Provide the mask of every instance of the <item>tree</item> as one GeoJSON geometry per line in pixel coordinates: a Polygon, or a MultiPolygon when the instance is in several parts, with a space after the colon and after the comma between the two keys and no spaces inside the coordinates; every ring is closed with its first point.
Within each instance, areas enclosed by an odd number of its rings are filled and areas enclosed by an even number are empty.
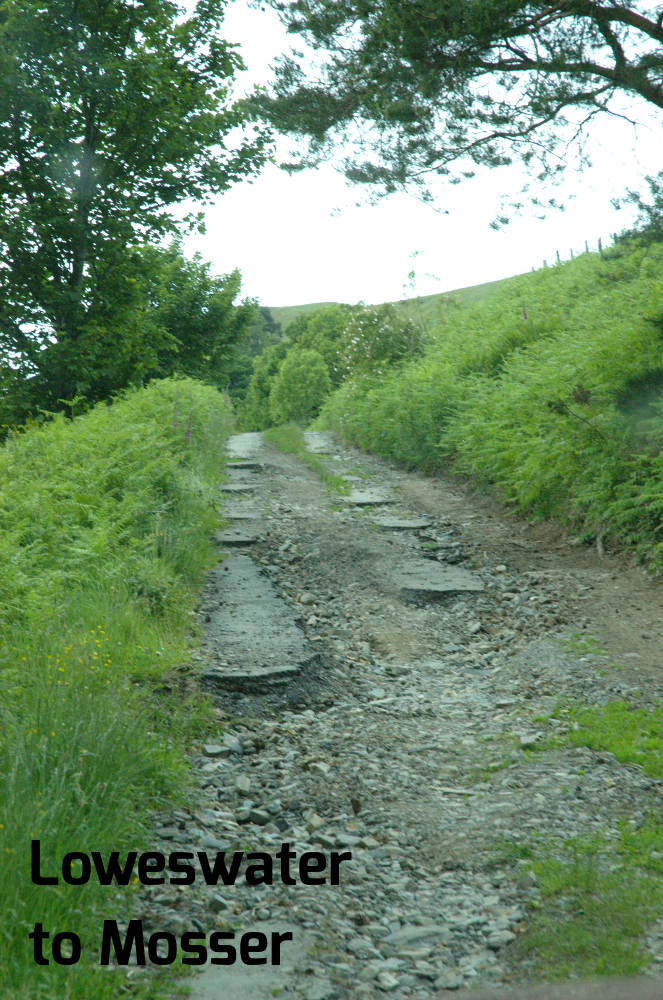
{"type": "Polygon", "coordinates": [[[519,156],[548,172],[564,170],[559,141],[581,139],[588,121],[601,112],[620,113],[619,95],[636,98],[658,109],[663,109],[663,12],[647,10],[648,4],[613,0],[334,0],[267,0],[282,16],[290,31],[303,36],[317,54],[281,59],[273,91],[263,91],[258,101],[263,115],[277,131],[308,140],[305,152],[288,165],[294,169],[320,162],[336,144],[347,154],[342,164],[348,179],[373,185],[380,192],[390,192],[414,183],[423,183],[431,173],[447,175],[453,182],[471,174],[473,164],[503,165],[519,156]]]}
{"type": "Polygon", "coordinates": [[[272,423],[279,424],[294,421],[304,424],[309,423],[318,413],[325,399],[331,391],[331,383],[326,365],[321,355],[316,351],[305,349],[294,349],[289,351],[272,383],[269,399],[269,407],[272,423]]]}
{"type": "Polygon", "coordinates": [[[288,326],[286,333],[290,341],[299,349],[304,348],[318,352],[326,363],[333,388],[337,387],[343,378],[342,356],[343,337],[353,312],[352,306],[339,304],[332,304],[320,307],[309,313],[301,314],[288,326]]]}
{"type": "Polygon", "coordinates": [[[81,363],[81,342],[97,343],[100,329],[105,332],[104,350],[123,351],[120,315],[130,315],[133,294],[132,247],[176,229],[172,208],[185,198],[203,201],[254,170],[264,158],[264,140],[257,132],[229,145],[229,133],[243,121],[237,106],[230,101],[230,84],[242,60],[222,35],[224,0],[200,0],[192,15],[183,18],[181,7],[167,0],[7,0],[0,5],[0,359],[23,379],[33,373],[35,386],[48,386],[48,393],[37,400],[50,406],[79,392],[76,365],[81,363]]]}
{"type": "Polygon", "coordinates": [[[241,405],[247,395],[249,383],[253,373],[253,363],[255,359],[281,340],[283,333],[280,323],[275,321],[269,308],[260,305],[255,311],[251,320],[246,334],[239,343],[228,372],[228,388],[231,398],[241,405]]]}
{"type": "Polygon", "coordinates": [[[356,310],[345,331],[340,351],[340,366],[344,379],[356,375],[382,375],[385,369],[418,356],[423,352],[423,339],[421,331],[414,321],[401,313],[391,303],[380,306],[366,306],[356,310]]]}
{"type": "Polygon", "coordinates": [[[176,373],[210,381],[224,388],[229,381],[236,351],[246,334],[258,307],[249,299],[236,304],[241,282],[239,271],[220,277],[210,274],[210,265],[196,255],[190,260],[182,255],[177,241],[168,247],[127,248],[127,270],[120,273],[111,317],[91,307],[76,341],[53,340],[42,349],[38,376],[26,380],[17,366],[0,367],[0,424],[20,422],[33,411],[36,402],[48,401],[57,404],[56,389],[69,377],[76,390],[77,406],[103,399],[132,383],[138,384],[155,377],[163,378],[176,373]]]}
{"type": "Polygon", "coordinates": [[[248,300],[235,304],[241,288],[241,277],[239,271],[220,277],[212,276],[210,265],[197,254],[191,260],[183,256],[177,242],[165,250],[148,246],[142,251],[143,277],[148,308],[155,323],[164,333],[163,342],[158,355],[159,377],[176,373],[223,384],[227,381],[236,348],[247,334],[257,309],[255,302],[248,300]]]}
{"type": "Polygon", "coordinates": [[[629,191],[622,199],[615,199],[614,204],[618,207],[625,203],[629,203],[637,207],[638,213],[635,226],[617,234],[616,241],[620,243],[636,240],[641,243],[663,242],[663,173],[657,176],[649,176],[645,178],[649,189],[649,201],[638,191],[629,191]]]}
{"type": "Polygon", "coordinates": [[[243,430],[258,431],[268,428],[272,423],[269,404],[270,394],[273,382],[288,351],[289,344],[285,341],[281,341],[265,349],[263,354],[257,355],[253,361],[253,369],[248,385],[246,396],[240,409],[240,422],[243,430]]]}

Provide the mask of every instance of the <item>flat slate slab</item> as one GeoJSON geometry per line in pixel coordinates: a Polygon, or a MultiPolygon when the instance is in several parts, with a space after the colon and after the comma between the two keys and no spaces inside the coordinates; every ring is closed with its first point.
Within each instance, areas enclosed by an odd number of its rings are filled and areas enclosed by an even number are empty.
{"type": "Polygon", "coordinates": [[[257,461],[249,460],[240,460],[236,461],[227,462],[225,468],[230,471],[237,470],[262,471],[263,467],[263,464],[257,461]]]}
{"type": "Polygon", "coordinates": [[[230,501],[223,504],[223,518],[228,521],[232,521],[253,522],[260,519],[264,516],[264,512],[256,506],[250,502],[244,501],[240,498],[236,501],[230,501]]]}
{"type": "Polygon", "coordinates": [[[388,578],[395,584],[404,599],[442,599],[464,593],[480,593],[484,591],[484,585],[479,578],[467,570],[454,566],[445,565],[429,560],[421,559],[402,563],[389,571],[388,578]]]}
{"type": "Polygon", "coordinates": [[[226,445],[227,456],[230,461],[237,460],[250,460],[255,458],[262,445],[262,436],[260,432],[248,432],[230,436],[227,440],[226,445]]]}
{"type": "Polygon", "coordinates": [[[243,483],[225,483],[221,485],[220,490],[225,493],[252,493],[255,488],[253,484],[249,483],[243,483]]]}
{"type": "Polygon", "coordinates": [[[316,653],[297,624],[291,606],[278,596],[269,580],[248,555],[232,553],[212,573],[201,610],[206,617],[206,636],[202,648],[212,661],[203,676],[218,683],[245,688],[252,682],[267,682],[285,679],[316,658],[316,653]]]}
{"type": "Polygon", "coordinates": [[[244,527],[232,527],[216,533],[215,538],[218,543],[224,547],[238,547],[251,545],[257,543],[259,536],[258,525],[248,525],[244,527]]]}
{"type": "Polygon", "coordinates": [[[393,530],[397,531],[408,530],[419,530],[428,528],[432,524],[429,520],[422,518],[410,518],[410,519],[395,517],[391,517],[386,514],[381,516],[377,516],[372,519],[375,524],[386,530],[393,530]]]}
{"type": "Polygon", "coordinates": [[[388,504],[395,502],[394,498],[384,491],[376,488],[367,488],[363,489],[353,489],[347,497],[341,498],[344,503],[356,506],[370,506],[388,504]]]}

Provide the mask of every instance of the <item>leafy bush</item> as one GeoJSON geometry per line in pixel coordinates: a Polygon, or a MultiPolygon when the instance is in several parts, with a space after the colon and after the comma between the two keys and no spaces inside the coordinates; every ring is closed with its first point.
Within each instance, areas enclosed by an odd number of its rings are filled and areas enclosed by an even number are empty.
{"type": "Polygon", "coordinates": [[[239,412],[240,427],[248,431],[257,431],[264,430],[272,424],[269,403],[270,394],[273,380],[278,373],[281,364],[287,353],[289,345],[286,341],[282,341],[270,347],[262,354],[254,358],[251,376],[248,385],[247,393],[239,412]]]}
{"type": "Polygon", "coordinates": [[[317,351],[305,349],[294,349],[289,352],[282,363],[271,387],[269,398],[270,416],[274,424],[283,424],[292,421],[306,424],[317,415],[324,400],[331,392],[331,383],[328,370],[324,360],[317,351]]]}
{"type": "Polygon", "coordinates": [[[254,361],[253,373],[241,412],[241,425],[248,430],[262,430],[272,425],[292,421],[307,421],[316,415],[324,398],[347,378],[361,378],[363,387],[367,377],[384,372],[389,368],[421,354],[423,341],[420,329],[412,319],[390,305],[375,307],[352,307],[344,305],[328,305],[296,317],[286,330],[287,340],[271,348],[254,361]],[[302,355],[312,353],[317,357],[311,370],[302,361],[302,355]],[[326,379],[320,367],[321,360],[326,371],[326,379]]]}
{"type": "Polygon", "coordinates": [[[412,319],[404,315],[391,305],[373,306],[355,310],[344,331],[339,360],[342,374],[346,377],[364,373],[379,375],[398,362],[411,359],[422,352],[422,333],[412,319]]]}
{"type": "Polygon", "coordinates": [[[350,306],[340,304],[320,307],[312,312],[300,315],[288,327],[286,333],[292,345],[299,349],[308,349],[317,351],[323,358],[328,368],[332,386],[337,387],[341,382],[344,375],[344,367],[343,358],[345,333],[354,311],[350,306]]]}

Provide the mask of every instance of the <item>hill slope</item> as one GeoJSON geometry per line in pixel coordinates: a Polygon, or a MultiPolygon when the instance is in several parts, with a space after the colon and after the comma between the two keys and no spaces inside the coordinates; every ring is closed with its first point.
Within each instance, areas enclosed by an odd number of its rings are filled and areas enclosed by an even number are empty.
{"type": "MultiPolygon", "coordinates": [[[[399,300],[392,303],[417,319],[424,322],[436,321],[451,299],[461,305],[469,305],[483,300],[491,295],[504,284],[515,279],[502,279],[440,293],[399,300]]],[[[330,301],[279,307],[267,307],[275,322],[279,323],[284,331],[292,321],[300,315],[306,315],[322,307],[335,304],[330,301]]]]}
{"type": "Polygon", "coordinates": [[[380,377],[366,377],[346,383],[326,402],[321,421],[364,449],[431,472],[449,464],[498,489],[503,498],[524,510],[572,518],[601,545],[604,536],[637,545],[642,554],[663,566],[663,296],[663,243],[644,247],[620,245],[602,257],[595,253],[504,282],[475,304],[446,309],[424,356],[380,377]]]}

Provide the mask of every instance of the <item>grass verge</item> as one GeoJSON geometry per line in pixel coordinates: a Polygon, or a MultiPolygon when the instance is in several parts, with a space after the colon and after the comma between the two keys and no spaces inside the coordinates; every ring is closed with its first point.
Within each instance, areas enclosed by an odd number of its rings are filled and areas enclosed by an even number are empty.
{"type": "MultiPolygon", "coordinates": [[[[554,848],[535,848],[531,869],[537,877],[540,896],[526,931],[518,940],[513,957],[521,964],[526,964],[533,979],[549,980],[612,975],[629,975],[641,971],[649,962],[643,943],[643,937],[649,924],[660,917],[663,910],[663,879],[658,872],[652,871],[643,852],[644,841],[639,831],[623,831],[617,843],[597,838],[573,838],[554,848]]],[[[660,827],[655,838],[660,844],[660,827]]]]}
{"type": "MultiPolygon", "coordinates": [[[[540,844],[531,848],[531,868],[537,878],[540,896],[528,927],[517,943],[515,959],[528,964],[533,977],[551,979],[608,975],[629,975],[643,970],[650,962],[642,941],[649,925],[663,916],[663,826],[653,814],[639,826],[623,821],[612,836],[573,838],[557,846],[540,844]]],[[[568,725],[565,732],[547,743],[547,747],[581,746],[612,753],[621,763],[640,766],[647,775],[657,778],[663,777],[663,714],[659,708],[640,709],[621,701],[599,706],[579,706],[568,703],[559,706],[552,716],[568,725]]]]}
{"type": "Polygon", "coordinates": [[[334,492],[341,495],[349,495],[351,487],[347,481],[329,470],[323,459],[307,450],[303,430],[298,425],[290,424],[265,430],[264,437],[282,452],[294,454],[315,472],[330,492],[334,492]]]}
{"type": "Polygon", "coordinates": [[[636,708],[621,700],[601,706],[580,706],[563,703],[554,711],[554,717],[566,724],[567,730],[563,736],[554,740],[557,745],[565,743],[578,747],[585,746],[597,751],[606,751],[615,755],[620,762],[640,765],[647,775],[656,778],[663,778],[663,708],[636,708]]]}
{"type": "MultiPolygon", "coordinates": [[[[230,429],[230,415],[217,391],[191,380],[166,380],[129,393],[111,405],[101,405],[71,422],[59,417],[47,425],[12,434],[0,452],[0,552],[4,568],[0,583],[0,790],[2,800],[0,906],[4,917],[0,929],[0,993],[15,1000],[63,997],[110,1000],[123,992],[125,976],[97,966],[103,918],[123,919],[131,910],[132,890],[94,884],[68,885],[62,879],[62,858],[70,851],[149,849],[149,816],[186,793],[187,777],[183,751],[191,737],[205,728],[209,710],[186,673],[193,640],[192,618],[202,577],[217,557],[210,535],[218,525],[217,494],[222,442],[230,429]],[[80,936],[82,955],[78,964],[38,966],[28,936],[37,921],[51,934],[70,931],[80,936]],[[30,841],[40,839],[43,871],[60,879],[57,885],[33,885],[30,868],[30,841]]],[[[155,982],[144,989],[152,999],[160,994],[155,982]]]]}

